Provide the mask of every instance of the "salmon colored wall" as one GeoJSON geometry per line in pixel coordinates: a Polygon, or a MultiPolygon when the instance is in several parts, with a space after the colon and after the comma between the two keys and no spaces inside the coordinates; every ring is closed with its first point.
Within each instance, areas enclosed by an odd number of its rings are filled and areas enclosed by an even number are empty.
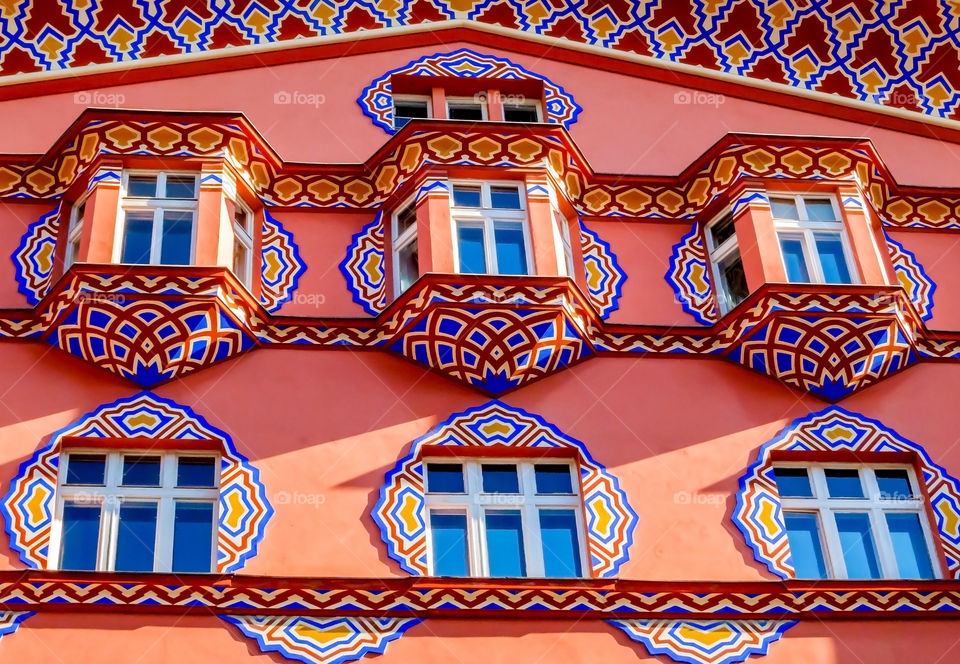
{"type": "MultiPolygon", "coordinates": [[[[64,653],[85,653],[88,662],[135,661],[139,664],[230,662],[288,662],[275,654],[260,653],[253,640],[245,638],[219,618],[205,614],[187,616],[41,613],[27,619],[14,634],[3,637],[0,649],[6,661],[39,664],[64,664],[64,653]],[[104,638],[104,628],[109,629],[109,638],[104,638]]],[[[401,639],[388,644],[385,654],[376,657],[377,664],[527,664],[553,661],[622,664],[656,664],[671,660],[649,656],[643,646],[630,640],[616,628],[598,620],[564,621],[491,619],[480,621],[431,618],[409,629],[401,639]],[[491,633],[509,641],[509,647],[492,647],[491,633]]],[[[956,636],[956,623],[946,620],[904,621],[810,621],[791,627],[782,639],[770,645],[763,664],[856,664],[890,662],[929,664],[956,661],[960,648],[956,636]]]]}
{"type": "Polygon", "coordinates": [[[895,231],[887,230],[889,236],[915,255],[917,260],[923,267],[928,276],[937,286],[933,296],[933,317],[926,323],[930,329],[955,331],[960,329],[960,231],[895,231]]]}
{"type": "MultiPolygon", "coordinates": [[[[386,554],[370,515],[386,471],[408,452],[411,441],[451,414],[487,401],[481,394],[385,353],[264,348],[154,390],[156,394],[190,406],[233,437],[236,447],[257,465],[276,511],[258,553],[242,571],[248,574],[364,577],[405,576],[386,554]]],[[[755,457],[757,448],[793,419],[826,406],[823,402],[781,386],[764,377],[718,359],[596,358],[503,397],[504,402],[538,414],[588,445],[592,455],[618,477],[640,519],[630,560],[620,571],[624,578],[674,580],[755,580],[772,578],[753,558],[730,519],[738,479],[755,457]]],[[[105,372],[39,344],[0,344],[4,409],[0,409],[0,488],[5,489],[17,468],[49,434],[99,406],[138,391],[105,372]]],[[[928,364],[914,367],[846,400],[843,406],[877,419],[924,446],[933,460],[960,475],[960,453],[952,427],[943,424],[960,388],[960,376],[950,364],[928,364]]],[[[0,568],[21,568],[12,553],[0,560],[0,568]]]]}

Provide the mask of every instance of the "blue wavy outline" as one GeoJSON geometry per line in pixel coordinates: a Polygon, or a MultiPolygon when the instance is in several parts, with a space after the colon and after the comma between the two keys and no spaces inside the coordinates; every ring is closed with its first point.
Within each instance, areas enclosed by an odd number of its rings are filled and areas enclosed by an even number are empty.
{"type": "Polygon", "coordinates": [[[11,255],[11,259],[14,265],[15,276],[18,286],[18,291],[26,297],[30,305],[37,305],[45,294],[38,295],[28,287],[28,281],[25,276],[26,266],[18,260],[18,255],[27,248],[28,243],[39,227],[47,223],[52,219],[56,219],[60,209],[60,201],[51,211],[44,214],[37,220],[29,224],[18,245],[11,255]]]}
{"type": "Polygon", "coordinates": [[[894,245],[914,263],[918,270],[931,286],[928,295],[928,302],[926,314],[921,316],[921,320],[925,322],[929,321],[933,316],[934,298],[934,294],[937,288],[936,282],[931,278],[913,252],[908,250],[899,242],[891,238],[885,229],[882,229],[885,238],[888,243],[894,245]]]}
{"type": "MultiPolygon", "coordinates": [[[[687,295],[680,287],[677,281],[672,278],[672,273],[678,269],[680,258],[680,250],[685,245],[689,238],[697,234],[698,230],[698,223],[694,222],[691,230],[682,236],[679,242],[672,247],[672,252],[668,262],[668,270],[663,277],[674,291],[678,302],[684,311],[693,317],[699,323],[706,326],[711,326],[716,322],[705,318],[702,314],[691,306],[687,295]]],[[[711,291],[713,287],[708,270],[704,271],[704,277],[711,291]]]]}
{"type": "MultiPolygon", "coordinates": [[[[619,275],[619,279],[614,279],[614,292],[611,296],[609,305],[600,311],[601,318],[605,320],[615,311],[619,309],[619,300],[622,295],[622,286],[628,277],[624,270],[620,267],[617,257],[610,247],[609,243],[603,240],[596,231],[590,230],[578,216],[578,220],[581,231],[592,237],[592,239],[601,246],[610,258],[613,270],[619,275]]],[[[584,262],[586,265],[586,260],[584,257],[584,262]]]]}
{"type": "MultiPolygon", "coordinates": [[[[347,287],[351,293],[353,301],[361,306],[365,312],[373,316],[377,316],[382,312],[374,308],[368,300],[363,297],[361,291],[357,288],[352,274],[347,267],[354,258],[361,238],[377,225],[383,223],[384,212],[381,207],[377,212],[373,220],[364,225],[361,230],[353,235],[346,249],[346,257],[337,265],[345,279],[347,287]]],[[[385,288],[387,276],[385,270],[385,249],[381,254],[383,274],[383,288],[385,288]]],[[[384,246],[386,239],[386,228],[384,224],[384,246]]]]}
{"type": "MultiPolygon", "coordinates": [[[[262,293],[260,301],[268,312],[275,312],[284,304],[292,300],[293,294],[299,286],[299,281],[307,267],[300,254],[298,245],[294,240],[292,232],[285,229],[282,223],[277,220],[269,213],[268,209],[263,207],[266,220],[275,225],[279,234],[285,238],[292,254],[295,267],[291,275],[290,287],[283,298],[277,300],[275,304],[269,308],[264,304],[262,293]]],[[[261,287],[265,280],[263,273],[266,264],[263,258],[264,250],[261,246],[261,269],[260,273],[261,287]]]]}

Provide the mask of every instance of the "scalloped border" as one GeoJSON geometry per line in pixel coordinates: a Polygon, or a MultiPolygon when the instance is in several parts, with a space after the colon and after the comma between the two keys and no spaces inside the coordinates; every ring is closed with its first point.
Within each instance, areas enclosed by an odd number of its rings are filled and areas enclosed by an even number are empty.
{"type": "Polygon", "coordinates": [[[364,225],[359,232],[353,234],[346,250],[346,257],[339,263],[339,268],[345,279],[347,287],[351,294],[353,301],[361,306],[366,313],[377,317],[386,307],[387,294],[386,290],[385,229],[384,213],[381,207],[376,214],[373,220],[364,225]],[[363,246],[366,242],[369,246],[369,252],[379,253],[381,276],[379,284],[367,284],[363,279],[364,275],[362,270],[354,269],[364,254],[363,246]],[[364,292],[370,292],[373,297],[365,297],[364,292]]]}
{"type": "Polygon", "coordinates": [[[47,242],[53,242],[55,252],[60,223],[59,211],[61,206],[59,202],[51,211],[44,214],[37,220],[29,224],[18,245],[11,256],[14,266],[16,279],[18,286],[18,291],[25,296],[31,305],[37,305],[48,292],[53,268],[53,258],[51,255],[51,269],[44,275],[35,272],[27,254],[31,244],[35,245],[34,252],[41,245],[47,242]],[[36,289],[30,286],[31,281],[37,284],[36,289]]]}
{"type": "Polygon", "coordinates": [[[678,243],[673,246],[666,273],[664,278],[675,292],[677,301],[684,311],[702,325],[711,326],[719,319],[713,295],[712,279],[709,271],[708,258],[699,233],[699,224],[695,222],[690,231],[683,235],[678,243]],[[704,264],[704,280],[707,285],[707,291],[702,295],[695,292],[680,275],[686,274],[688,262],[699,260],[704,264]],[[698,309],[694,300],[699,300],[704,303],[698,309]]]}
{"type": "Polygon", "coordinates": [[[591,290],[588,283],[588,293],[591,300],[597,308],[601,318],[605,320],[615,311],[619,309],[619,300],[622,295],[622,287],[628,276],[620,266],[616,255],[612,250],[609,243],[600,238],[598,233],[586,227],[582,219],[578,219],[580,231],[581,247],[585,269],[588,262],[588,257],[594,257],[600,266],[608,265],[611,270],[604,273],[608,276],[605,281],[606,287],[596,291],[591,290]],[[592,249],[593,243],[599,247],[599,252],[592,249]]]}
{"type": "Polygon", "coordinates": [[[260,302],[268,312],[274,312],[291,300],[299,285],[300,278],[307,268],[300,254],[298,245],[294,240],[292,232],[285,229],[281,222],[277,221],[264,206],[263,238],[268,237],[267,226],[272,225],[279,238],[270,243],[262,242],[261,247],[261,268],[260,272],[261,286],[260,302]],[[265,273],[267,265],[265,258],[266,254],[274,249],[282,256],[290,255],[290,262],[283,262],[288,267],[283,271],[283,276],[277,286],[269,286],[265,273]],[[270,293],[271,297],[265,297],[264,292],[270,293]]]}

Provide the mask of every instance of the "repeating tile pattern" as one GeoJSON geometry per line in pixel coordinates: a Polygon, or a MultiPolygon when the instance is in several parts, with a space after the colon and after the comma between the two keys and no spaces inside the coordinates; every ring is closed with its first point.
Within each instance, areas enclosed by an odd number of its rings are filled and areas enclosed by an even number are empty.
{"type": "Polygon", "coordinates": [[[795,625],[796,621],[750,620],[692,621],[648,620],[613,620],[609,622],[623,631],[630,638],[643,644],[651,655],[665,655],[674,661],[689,664],[736,664],[744,661],[752,655],[765,655],[771,643],[780,639],[786,630],[795,625]]]}
{"type": "Polygon", "coordinates": [[[241,568],[247,559],[255,555],[265,527],[273,512],[257,469],[242,455],[237,452],[229,435],[207,423],[205,419],[190,409],[146,391],[99,407],[95,411],[54,433],[47,444],[38,449],[20,468],[0,506],[12,549],[18,553],[21,561],[32,568],[44,568],[50,553],[48,549],[54,507],[62,439],[85,439],[94,448],[99,438],[142,440],[147,447],[156,439],[192,441],[213,441],[218,444],[221,456],[219,522],[217,571],[223,573],[234,572],[241,568]]]}
{"type": "Polygon", "coordinates": [[[569,449],[579,461],[581,489],[586,516],[586,535],[592,575],[598,577],[612,577],[627,559],[638,517],[631,507],[616,478],[591,457],[584,443],[570,437],[538,416],[498,401],[491,402],[453,415],[426,434],[413,442],[410,453],[386,474],[386,480],[372,513],[390,555],[405,571],[415,575],[428,575],[426,545],[427,529],[424,517],[424,488],[422,450],[427,445],[536,447],[569,449]]]}
{"type": "Polygon", "coordinates": [[[743,534],[757,561],[765,565],[774,574],[783,578],[793,578],[794,572],[771,459],[772,452],[828,452],[843,451],[891,453],[907,453],[915,457],[920,479],[924,484],[936,521],[941,545],[952,577],[960,579],[960,485],[945,469],[933,462],[923,447],[906,439],[880,422],[832,405],[824,410],[796,419],[773,439],[761,446],[756,460],[741,478],[733,520],[743,534]]]}

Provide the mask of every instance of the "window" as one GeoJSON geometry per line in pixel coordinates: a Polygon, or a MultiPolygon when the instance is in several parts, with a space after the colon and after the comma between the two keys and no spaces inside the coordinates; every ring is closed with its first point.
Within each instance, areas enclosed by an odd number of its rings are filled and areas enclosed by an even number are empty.
{"type": "Polygon", "coordinates": [[[788,282],[793,283],[814,283],[847,284],[854,283],[854,270],[851,251],[846,238],[835,198],[803,195],[778,195],[770,197],[771,210],[788,282]]]}
{"type": "Polygon", "coordinates": [[[511,183],[454,183],[451,188],[451,214],[454,223],[455,253],[456,268],[459,273],[478,274],[525,275],[529,273],[528,239],[524,196],[520,185],[511,183]]]}
{"type": "Polygon", "coordinates": [[[557,460],[532,462],[494,459],[467,461],[434,459],[425,461],[426,497],[430,532],[428,543],[431,575],[441,576],[540,577],[581,577],[586,567],[579,482],[574,463],[557,460]]]}
{"type": "Polygon", "coordinates": [[[798,578],[878,579],[887,578],[929,579],[939,576],[934,558],[930,527],[917,481],[911,468],[904,466],[881,465],[870,467],[845,464],[815,465],[776,464],[774,471],[794,567],[798,578]]]}
{"type": "Polygon", "coordinates": [[[253,261],[253,240],[254,214],[238,199],[235,203],[233,225],[234,239],[233,246],[232,269],[235,276],[249,289],[252,283],[253,261]]]}
{"type": "Polygon", "coordinates": [[[393,124],[395,129],[399,129],[406,125],[411,119],[431,117],[431,106],[429,97],[423,96],[406,95],[404,96],[395,96],[393,100],[393,124]]]}
{"type": "Polygon", "coordinates": [[[67,236],[67,242],[64,263],[64,270],[68,269],[78,260],[83,222],[85,212],[86,198],[72,207],[67,236]]]}
{"type": "Polygon", "coordinates": [[[542,121],[541,116],[540,107],[538,103],[534,101],[524,101],[512,102],[504,101],[502,105],[504,120],[508,122],[526,122],[533,123],[542,121]]]}
{"type": "Polygon", "coordinates": [[[57,513],[51,541],[58,569],[94,571],[208,573],[214,568],[216,535],[219,468],[218,457],[210,453],[165,453],[152,451],[71,451],[61,456],[57,513]]]}
{"type": "Polygon", "coordinates": [[[569,224],[565,216],[558,210],[554,210],[553,213],[556,230],[557,262],[558,267],[561,271],[561,276],[567,276],[574,279],[576,275],[573,259],[573,250],[571,242],[569,224]]]}
{"type": "Polygon", "coordinates": [[[449,119],[462,120],[470,120],[479,121],[487,119],[487,109],[485,103],[475,98],[459,97],[447,97],[447,116],[449,119]]]}
{"type": "Polygon", "coordinates": [[[726,213],[706,227],[706,236],[716,291],[721,313],[725,314],[747,298],[749,292],[737,239],[733,214],[726,213]]]}
{"type": "Polygon", "coordinates": [[[419,278],[419,266],[417,228],[417,215],[415,201],[411,201],[394,214],[393,220],[394,252],[394,276],[397,294],[404,292],[419,278]]]}
{"type": "Polygon", "coordinates": [[[124,173],[122,207],[123,222],[121,223],[118,261],[123,263],[144,264],[190,265],[193,257],[193,231],[197,206],[198,178],[196,174],[159,172],[155,173],[124,173]]]}

